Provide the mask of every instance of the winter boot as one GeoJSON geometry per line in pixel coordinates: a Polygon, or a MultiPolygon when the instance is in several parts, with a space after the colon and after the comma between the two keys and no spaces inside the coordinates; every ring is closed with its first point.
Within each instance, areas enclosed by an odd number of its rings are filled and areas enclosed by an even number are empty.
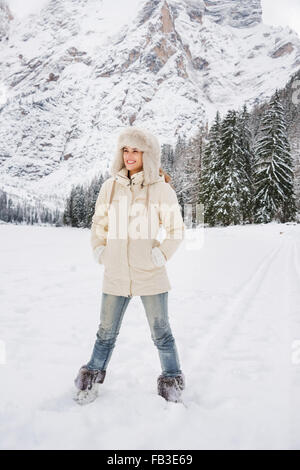
{"type": "Polygon", "coordinates": [[[183,389],[184,391],[185,385],[185,378],[183,373],[176,376],[166,376],[160,375],[157,380],[157,385],[158,395],[162,396],[167,401],[177,402],[181,402],[181,393],[183,389]]]}
{"type": "Polygon", "coordinates": [[[73,398],[77,403],[81,405],[93,402],[98,396],[98,391],[99,383],[103,383],[105,378],[106,372],[105,370],[90,370],[84,364],[80,369],[78,374],[74,382],[77,388],[76,392],[73,398]]]}

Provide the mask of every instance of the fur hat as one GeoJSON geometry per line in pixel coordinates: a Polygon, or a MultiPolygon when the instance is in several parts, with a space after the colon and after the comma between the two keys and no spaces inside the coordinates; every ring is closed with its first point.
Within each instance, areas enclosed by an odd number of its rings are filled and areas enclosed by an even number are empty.
{"type": "Polygon", "coordinates": [[[116,152],[111,167],[111,173],[114,177],[125,165],[123,157],[123,147],[126,146],[135,147],[143,152],[143,162],[144,178],[145,184],[150,184],[156,181],[159,175],[159,171],[161,164],[161,154],[160,143],[156,137],[148,131],[138,127],[130,126],[122,130],[118,137],[116,152]]]}

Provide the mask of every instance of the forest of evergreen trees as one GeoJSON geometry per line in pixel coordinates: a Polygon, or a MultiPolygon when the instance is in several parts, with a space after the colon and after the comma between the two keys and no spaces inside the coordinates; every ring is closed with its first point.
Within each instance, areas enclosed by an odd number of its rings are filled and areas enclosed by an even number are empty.
{"type": "Polygon", "coordinates": [[[48,224],[58,226],[62,226],[63,224],[61,211],[57,210],[51,210],[39,202],[34,205],[27,202],[26,200],[21,202],[16,203],[9,197],[5,191],[0,190],[0,222],[31,225],[36,224],[48,224]]]}
{"type": "Polygon", "coordinates": [[[65,225],[69,225],[73,227],[90,228],[97,198],[101,187],[104,181],[109,175],[104,176],[101,174],[95,177],[94,177],[90,184],[86,185],[77,185],[73,187],[70,195],[67,199],[63,217],[63,222],[65,225]]]}
{"type": "Polygon", "coordinates": [[[198,199],[204,204],[204,214],[205,222],[212,226],[219,224],[223,225],[253,223],[267,223],[272,221],[285,222],[296,220],[296,198],[294,188],[294,171],[284,110],[280,100],[279,92],[276,91],[262,116],[256,136],[251,128],[250,116],[245,105],[241,112],[230,110],[221,122],[218,112],[209,134],[208,141],[203,154],[201,173],[201,186],[198,199]]]}

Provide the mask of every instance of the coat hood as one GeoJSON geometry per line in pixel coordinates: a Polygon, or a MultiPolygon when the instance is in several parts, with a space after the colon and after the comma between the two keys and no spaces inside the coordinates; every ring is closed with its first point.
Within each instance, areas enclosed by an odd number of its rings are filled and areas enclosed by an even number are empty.
{"type": "Polygon", "coordinates": [[[151,184],[159,180],[159,171],[161,164],[161,153],[160,144],[156,136],[155,136],[145,129],[133,126],[129,126],[122,130],[118,137],[116,151],[112,163],[110,171],[112,176],[115,177],[120,170],[125,167],[122,150],[124,146],[136,147],[143,152],[143,160],[144,182],[145,185],[151,184]]]}

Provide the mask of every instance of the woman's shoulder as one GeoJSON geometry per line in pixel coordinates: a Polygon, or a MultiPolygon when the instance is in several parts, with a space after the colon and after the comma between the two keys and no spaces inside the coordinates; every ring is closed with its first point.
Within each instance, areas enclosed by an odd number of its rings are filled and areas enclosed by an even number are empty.
{"type": "Polygon", "coordinates": [[[164,181],[160,181],[155,183],[155,188],[160,200],[163,202],[165,201],[168,202],[177,202],[177,196],[175,191],[171,185],[168,182],[164,181]]]}
{"type": "Polygon", "coordinates": [[[109,177],[102,183],[101,189],[106,192],[110,190],[112,187],[113,183],[115,179],[114,175],[109,177]]]}
{"type": "Polygon", "coordinates": [[[113,176],[108,177],[103,183],[103,184],[109,185],[112,184],[115,179],[115,177],[113,176]]]}
{"type": "Polygon", "coordinates": [[[114,177],[112,176],[108,178],[102,183],[102,184],[99,191],[97,199],[96,204],[97,205],[101,203],[106,202],[112,189],[112,184],[114,180],[114,177]]]}

